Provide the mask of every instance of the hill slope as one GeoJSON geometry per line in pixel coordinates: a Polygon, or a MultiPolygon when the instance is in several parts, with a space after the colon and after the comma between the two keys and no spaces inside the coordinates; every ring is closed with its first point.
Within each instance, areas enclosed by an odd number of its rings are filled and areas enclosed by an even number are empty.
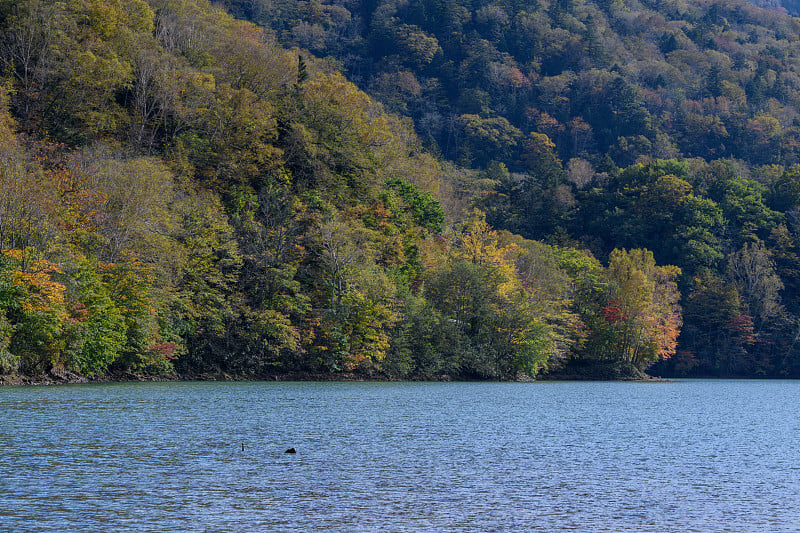
{"type": "Polygon", "coordinates": [[[800,169],[793,164],[795,20],[742,4],[607,5],[583,3],[460,6],[455,3],[348,4],[228,2],[233,11],[273,25],[265,31],[201,0],[83,0],[67,3],[1,0],[3,76],[0,148],[0,369],[1,373],[163,374],[267,377],[279,374],[513,379],[548,372],[605,376],[638,375],[655,363],[661,372],[727,375],[797,375],[795,336],[800,308],[797,206],[800,201],[800,169]],[[338,65],[385,103],[381,105],[338,72],[338,65]],[[311,50],[288,50],[271,33],[290,44],[291,39],[311,50]]]}
{"type": "Polygon", "coordinates": [[[620,167],[629,165],[642,156],[661,158],[678,156],[711,159],[733,157],[753,164],[798,163],[796,110],[800,97],[798,20],[776,10],[761,9],[737,0],[691,2],[538,2],[450,2],[429,0],[365,2],[286,2],[230,0],[224,3],[275,31],[280,40],[341,61],[350,77],[396,111],[412,116],[423,139],[429,136],[447,158],[469,165],[485,166],[491,160],[501,160],[511,168],[524,168],[524,140],[530,131],[547,134],[563,161],[580,156],[596,164],[608,153],[620,167]]]}
{"type": "Polygon", "coordinates": [[[0,112],[0,373],[33,376],[151,375],[269,377],[277,375],[427,377],[515,379],[561,368],[571,359],[602,363],[612,375],[635,373],[673,352],[680,322],[675,268],[658,267],[649,251],[617,252],[605,268],[590,253],[541,243],[493,229],[443,177],[441,162],[427,152],[407,121],[390,114],[327,63],[280,47],[266,31],[234,18],[203,0],[142,0],[53,2],[36,0],[0,1],[3,72],[0,112]],[[620,316],[603,310],[612,299],[620,316]]]}
{"type": "Polygon", "coordinates": [[[535,239],[587,248],[603,259],[615,248],[652,249],[659,264],[679,265],[684,325],[676,357],[658,371],[723,375],[747,375],[795,372],[798,301],[798,149],[800,89],[799,20],[779,9],[735,0],[632,2],[455,2],[414,0],[406,2],[228,2],[227,7],[272,29],[281,41],[336,60],[351,78],[393,110],[413,118],[417,131],[434,150],[463,167],[448,173],[448,181],[465,190],[487,214],[490,224],[535,239]]]}

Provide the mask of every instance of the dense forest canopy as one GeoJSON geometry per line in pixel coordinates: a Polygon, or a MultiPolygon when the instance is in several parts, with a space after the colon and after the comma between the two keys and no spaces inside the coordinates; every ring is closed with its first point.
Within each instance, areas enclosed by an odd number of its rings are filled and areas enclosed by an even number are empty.
{"type": "Polygon", "coordinates": [[[798,67],[800,22],[783,12],[758,8],[741,0],[592,2],[578,0],[514,2],[481,0],[469,3],[432,0],[387,0],[375,2],[302,2],[275,0],[227,0],[224,4],[274,31],[281,41],[336,60],[349,75],[393,110],[413,117],[419,133],[449,158],[468,166],[484,166],[493,159],[506,162],[511,170],[528,170],[526,144],[530,131],[545,135],[555,144],[555,154],[564,161],[581,157],[596,166],[607,154],[619,166],[628,166],[639,158],[700,157],[707,160],[735,157],[756,165],[798,163],[797,109],[800,86],[798,67]]]}
{"type": "Polygon", "coordinates": [[[641,376],[646,369],[668,375],[795,376],[799,374],[800,260],[796,243],[800,220],[799,21],[785,13],[738,2],[445,2],[431,1],[345,2],[143,0],[0,0],[0,374],[220,376],[341,375],[342,371],[371,377],[516,379],[544,374],[595,377],[641,376]]]}
{"type": "Polygon", "coordinates": [[[683,324],[675,355],[655,368],[658,372],[721,375],[783,375],[794,373],[798,317],[796,253],[798,186],[798,40],[800,19],[793,17],[791,4],[729,0],[694,2],[481,1],[473,2],[408,1],[283,3],[279,0],[223,1],[234,12],[272,30],[280,42],[327,58],[391,111],[411,117],[426,146],[456,166],[444,165],[443,182],[473,199],[493,227],[552,244],[588,250],[606,264],[615,249],[650,249],[658,265],[677,265],[683,324]]]}

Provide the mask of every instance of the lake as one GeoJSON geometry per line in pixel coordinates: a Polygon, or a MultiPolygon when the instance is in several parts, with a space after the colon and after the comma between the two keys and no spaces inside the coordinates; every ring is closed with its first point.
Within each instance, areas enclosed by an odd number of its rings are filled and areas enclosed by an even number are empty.
{"type": "Polygon", "coordinates": [[[79,531],[225,532],[518,531],[699,532],[798,531],[800,520],[800,381],[690,381],[658,383],[571,382],[513,383],[140,383],[0,388],[0,532],[79,531]]]}

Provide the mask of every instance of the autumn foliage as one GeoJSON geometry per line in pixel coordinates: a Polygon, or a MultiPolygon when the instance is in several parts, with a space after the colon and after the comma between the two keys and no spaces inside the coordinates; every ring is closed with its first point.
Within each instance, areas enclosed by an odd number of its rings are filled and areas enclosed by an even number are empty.
{"type": "MultiPolygon", "coordinates": [[[[514,379],[614,365],[635,376],[652,367],[666,372],[775,375],[797,373],[793,318],[800,313],[796,235],[800,191],[791,107],[793,88],[788,65],[753,56],[747,42],[727,33],[717,47],[745,47],[743,65],[717,61],[688,42],[718,34],[661,21],[650,35],[620,7],[564,2],[549,6],[487,5],[414,10],[417,3],[378,2],[365,37],[345,6],[323,3],[293,5],[192,0],[73,1],[0,0],[0,373],[26,375],[252,377],[351,373],[373,377],[514,379]],[[645,58],[612,66],[606,54],[644,42],[659,59],[647,68],[645,58]],[[364,68],[361,89],[348,79],[356,48],[367,43],[379,73],[364,68]],[[747,162],[734,161],[731,147],[746,140],[747,162]],[[628,33],[616,46],[609,20],[628,33]],[[234,19],[225,6],[263,24],[234,19]],[[701,78],[695,65],[715,66],[701,78]]],[[[759,13],[748,8],[740,16],[752,20],[759,13]]],[[[768,27],[794,27],[783,18],[768,27]]],[[[711,17],[704,3],[696,17],[711,17]]]]}

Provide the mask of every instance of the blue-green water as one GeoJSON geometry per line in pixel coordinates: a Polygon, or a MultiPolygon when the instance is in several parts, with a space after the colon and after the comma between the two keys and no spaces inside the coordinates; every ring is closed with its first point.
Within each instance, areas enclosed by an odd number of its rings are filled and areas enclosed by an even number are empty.
{"type": "Polygon", "coordinates": [[[167,383],[0,388],[0,532],[82,531],[223,532],[319,531],[635,531],[639,532],[800,531],[800,381],[682,381],[665,383],[167,383]],[[295,455],[283,453],[289,446],[298,449],[295,455]]]}

